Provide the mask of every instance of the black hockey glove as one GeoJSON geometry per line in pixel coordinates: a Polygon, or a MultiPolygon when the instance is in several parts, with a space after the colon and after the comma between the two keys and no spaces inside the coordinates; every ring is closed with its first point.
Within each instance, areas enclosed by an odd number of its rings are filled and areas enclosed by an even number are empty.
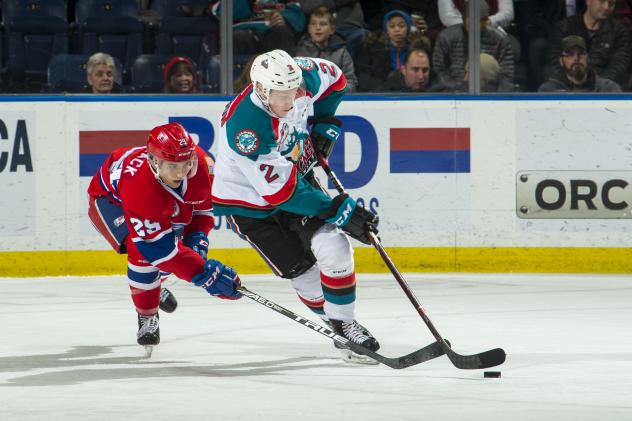
{"type": "Polygon", "coordinates": [[[318,155],[328,159],[334,147],[335,142],[340,137],[342,122],[338,119],[332,116],[328,117],[310,117],[307,122],[312,126],[310,136],[315,150],[318,155]]]}
{"type": "Polygon", "coordinates": [[[333,199],[329,211],[318,216],[320,218],[339,227],[343,230],[351,237],[365,244],[371,245],[368,235],[368,232],[378,233],[377,226],[379,222],[379,218],[369,210],[358,204],[346,194],[340,194],[333,199]]]}

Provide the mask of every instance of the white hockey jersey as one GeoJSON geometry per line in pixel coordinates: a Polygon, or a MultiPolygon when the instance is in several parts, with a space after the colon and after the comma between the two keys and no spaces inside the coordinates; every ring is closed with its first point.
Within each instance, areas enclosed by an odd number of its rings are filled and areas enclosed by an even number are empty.
{"type": "Polygon", "coordinates": [[[252,84],[239,94],[225,109],[221,119],[217,160],[214,170],[212,197],[215,215],[239,215],[258,218],[263,218],[279,210],[305,215],[318,215],[328,210],[331,200],[325,193],[309,184],[304,178],[312,169],[316,162],[307,124],[308,116],[322,117],[334,115],[346,89],[346,79],[342,71],[334,64],[326,60],[314,58],[296,57],[295,61],[302,71],[304,85],[298,90],[294,108],[284,118],[279,118],[268,112],[254,91],[252,84]]]}

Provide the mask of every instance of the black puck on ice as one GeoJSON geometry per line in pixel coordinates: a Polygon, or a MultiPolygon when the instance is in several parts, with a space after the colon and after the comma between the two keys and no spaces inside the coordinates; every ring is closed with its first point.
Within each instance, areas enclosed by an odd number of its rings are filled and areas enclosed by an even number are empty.
{"type": "Polygon", "coordinates": [[[499,371],[485,371],[484,373],[484,377],[487,378],[500,378],[501,376],[501,372],[499,371]]]}

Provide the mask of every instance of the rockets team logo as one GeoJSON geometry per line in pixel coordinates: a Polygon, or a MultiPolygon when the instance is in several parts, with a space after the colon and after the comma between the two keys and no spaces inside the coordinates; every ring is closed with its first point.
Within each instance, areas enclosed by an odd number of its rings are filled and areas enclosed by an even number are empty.
{"type": "Polygon", "coordinates": [[[295,57],[294,60],[298,66],[302,69],[306,71],[312,70],[315,66],[315,62],[310,59],[305,57],[295,57]]]}
{"type": "Polygon", "coordinates": [[[258,149],[259,145],[259,140],[257,136],[254,132],[250,130],[244,129],[236,133],[235,140],[235,144],[238,150],[244,154],[248,155],[254,153],[258,149]]]}

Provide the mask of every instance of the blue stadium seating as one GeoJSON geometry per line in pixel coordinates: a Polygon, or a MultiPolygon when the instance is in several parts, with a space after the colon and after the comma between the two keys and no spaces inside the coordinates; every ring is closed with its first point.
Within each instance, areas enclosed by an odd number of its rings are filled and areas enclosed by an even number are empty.
{"type": "Polygon", "coordinates": [[[137,57],[131,68],[131,91],[135,93],[159,93],[163,92],[164,83],[163,72],[166,63],[171,59],[171,55],[159,55],[161,54],[151,55],[145,54],[137,57]]]}
{"type": "Polygon", "coordinates": [[[210,56],[216,54],[219,26],[218,20],[214,16],[206,15],[200,15],[201,11],[208,7],[210,2],[206,0],[153,0],[149,9],[156,11],[161,17],[160,23],[156,37],[156,53],[190,57],[197,63],[205,64],[210,56]]]}
{"type": "Polygon", "coordinates": [[[78,29],[81,47],[80,52],[84,54],[92,54],[99,51],[107,53],[119,60],[124,66],[123,75],[125,80],[126,74],[132,63],[142,51],[142,37],[143,25],[138,19],[138,2],[131,0],[77,0],[75,12],[75,17],[78,29]]]}
{"type": "Polygon", "coordinates": [[[211,93],[218,93],[220,89],[220,78],[221,70],[220,61],[218,57],[211,57],[207,63],[204,71],[205,87],[204,91],[211,93]]]}
{"type": "Polygon", "coordinates": [[[68,24],[66,20],[66,6],[64,0],[2,0],[3,23],[5,30],[6,59],[8,75],[16,83],[34,81],[45,81],[48,64],[53,55],[68,52],[68,24]]]}
{"type": "MultiPolygon", "coordinates": [[[[81,54],[60,54],[52,58],[48,67],[48,80],[47,84],[49,92],[61,93],[59,92],[78,93],[87,92],[87,63],[90,56],[81,54]]],[[[121,63],[115,58],[115,66],[116,72],[115,83],[121,86],[122,82],[121,78],[122,68],[121,63]]]]}

